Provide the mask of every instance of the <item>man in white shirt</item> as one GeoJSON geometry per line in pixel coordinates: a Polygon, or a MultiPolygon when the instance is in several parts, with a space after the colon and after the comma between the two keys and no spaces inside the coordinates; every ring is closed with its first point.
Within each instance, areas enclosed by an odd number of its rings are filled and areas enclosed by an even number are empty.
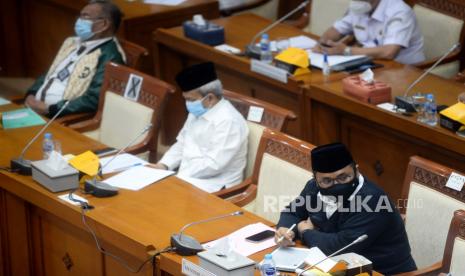
{"type": "Polygon", "coordinates": [[[402,0],[351,0],[348,12],[341,20],[335,22],[334,25],[325,32],[320,39],[320,44],[313,49],[315,52],[325,52],[330,55],[366,55],[378,59],[393,59],[399,63],[408,64],[416,64],[424,61],[425,59],[423,48],[423,37],[417,23],[415,15],[412,9],[402,0]],[[349,47],[344,42],[340,41],[342,37],[353,34],[361,47],[349,47]]]}
{"type": "Polygon", "coordinates": [[[176,77],[176,82],[183,92],[189,114],[185,123],[177,137],[177,141],[154,167],[161,169],[177,170],[177,176],[208,192],[214,192],[240,183],[243,178],[243,172],[246,165],[248,127],[245,120],[241,114],[234,108],[230,102],[223,98],[222,84],[217,78],[213,63],[209,62],[192,66],[179,73],[176,77]]]}

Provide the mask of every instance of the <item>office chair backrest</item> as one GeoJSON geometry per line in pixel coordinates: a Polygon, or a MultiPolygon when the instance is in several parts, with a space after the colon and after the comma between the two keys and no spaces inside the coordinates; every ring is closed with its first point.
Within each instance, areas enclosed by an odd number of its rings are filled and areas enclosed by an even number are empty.
{"type": "Polygon", "coordinates": [[[335,21],[342,18],[348,9],[350,0],[312,0],[311,3],[310,18],[308,26],[304,30],[304,31],[320,36],[329,28],[333,25],[335,21]]]}
{"type": "Polygon", "coordinates": [[[406,228],[412,251],[413,258],[419,268],[427,267],[441,260],[445,244],[448,231],[448,227],[455,210],[460,209],[465,209],[465,191],[459,192],[451,189],[445,186],[452,171],[451,169],[414,155],[410,160],[404,182],[403,193],[403,198],[407,199],[408,207],[401,210],[406,214],[406,228]]]}

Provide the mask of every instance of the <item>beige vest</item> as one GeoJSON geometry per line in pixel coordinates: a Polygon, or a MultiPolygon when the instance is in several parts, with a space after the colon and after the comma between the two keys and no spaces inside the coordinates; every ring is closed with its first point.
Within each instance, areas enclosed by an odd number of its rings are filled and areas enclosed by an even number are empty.
{"type": "MultiPolygon", "coordinates": [[[[82,95],[88,88],[96,72],[99,58],[101,55],[101,49],[97,49],[80,58],[75,65],[74,69],[71,73],[63,95],[63,99],[68,100],[74,99],[82,95]]],[[[65,40],[58,53],[47,74],[47,79],[54,73],[58,65],[77,48],[74,37],[70,37],[65,40]]]]}

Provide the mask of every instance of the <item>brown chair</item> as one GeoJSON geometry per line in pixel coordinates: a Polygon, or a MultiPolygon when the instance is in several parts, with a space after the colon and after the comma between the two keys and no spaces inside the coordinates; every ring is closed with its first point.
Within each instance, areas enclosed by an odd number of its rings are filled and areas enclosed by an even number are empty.
{"type": "MultiPolygon", "coordinates": [[[[417,65],[418,68],[424,69],[428,68],[438,60],[453,45],[459,42],[463,44],[465,36],[464,19],[465,21],[465,1],[459,0],[416,0],[413,9],[416,15],[418,23],[424,37],[424,48],[427,61],[417,65]]],[[[432,73],[448,78],[454,77],[463,66],[463,62],[465,50],[463,47],[451,53],[432,73]]]]}
{"type": "Polygon", "coordinates": [[[454,214],[453,218],[451,222],[444,252],[442,266],[440,271],[444,273],[451,273],[451,275],[465,275],[465,264],[463,263],[465,259],[465,210],[456,210],[454,214]]]}
{"type": "Polygon", "coordinates": [[[118,39],[119,42],[126,56],[126,65],[131,68],[138,69],[139,69],[140,63],[142,58],[148,56],[148,52],[147,49],[139,45],[129,41],[122,39],[118,39]]]}
{"type": "Polygon", "coordinates": [[[260,143],[252,176],[237,186],[237,190],[229,192],[225,190],[219,192],[224,192],[219,196],[237,205],[266,219],[276,223],[279,219],[280,211],[285,207],[278,204],[286,204],[298,196],[306,184],[313,176],[311,168],[311,158],[310,154],[314,146],[308,143],[279,132],[274,130],[266,129],[261,138],[260,143]]]}
{"type": "Polygon", "coordinates": [[[412,251],[412,255],[416,263],[421,270],[401,275],[421,275],[425,273],[438,273],[438,269],[441,267],[442,253],[445,247],[448,230],[448,226],[455,210],[461,209],[465,209],[465,190],[459,192],[445,186],[453,170],[449,168],[417,156],[413,156],[410,160],[404,181],[402,201],[398,202],[401,208],[401,212],[405,214],[405,225],[412,251]]]}
{"type": "MultiPolygon", "coordinates": [[[[118,39],[119,43],[125,54],[126,58],[126,66],[135,69],[139,69],[140,64],[143,57],[147,57],[148,53],[147,49],[137,44],[128,41],[123,39],[118,39]]],[[[66,126],[82,121],[87,120],[93,117],[96,113],[79,113],[77,114],[70,114],[59,118],[55,121],[66,126]]]]}
{"type": "Polygon", "coordinates": [[[169,94],[174,93],[175,88],[168,84],[151,76],[141,73],[128,67],[112,63],[106,64],[104,79],[101,91],[98,110],[95,116],[91,119],[70,125],[70,127],[110,146],[116,148],[121,148],[134,138],[147,124],[152,123],[153,127],[151,131],[136,144],[126,151],[133,154],[140,154],[148,151],[148,160],[154,162],[156,158],[158,135],[161,119],[169,94]],[[131,74],[139,76],[143,78],[139,97],[137,101],[124,97],[125,91],[127,85],[131,74]]]}
{"type": "MultiPolygon", "coordinates": [[[[295,120],[296,116],[293,112],[269,103],[234,92],[230,91],[224,90],[224,95],[225,99],[229,100],[232,104],[243,116],[247,120],[247,124],[249,129],[248,143],[247,164],[245,171],[245,179],[251,176],[255,161],[259,142],[263,131],[266,128],[281,131],[285,129],[286,123],[290,120],[295,120]],[[248,120],[249,110],[253,107],[263,108],[263,114],[261,119],[259,122],[255,122],[248,120]]],[[[231,187],[232,190],[235,187],[231,187]]]]}

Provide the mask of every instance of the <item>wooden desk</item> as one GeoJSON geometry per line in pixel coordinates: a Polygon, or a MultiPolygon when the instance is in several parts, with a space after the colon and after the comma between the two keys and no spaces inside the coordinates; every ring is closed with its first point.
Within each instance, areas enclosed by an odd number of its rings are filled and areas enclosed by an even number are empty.
{"type": "MultiPolygon", "coordinates": [[[[432,127],[417,122],[415,117],[408,117],[382,110],[373,105],[363,103],[343,94],[341,81],[329,81],[318,84],[314,82],[306,93],[309,121],[306,129],[313,144],[320,144],[341,141],[347,145],[360,166],[362,172],[386,190],[393,199],[400,198],[403,181],[410,156],[418,155],[458,170],[465,170],[465,140],[440,126],[432,127]]],[[[465,87],[461,84],[430,75],[416,86],[412,92],[434,93],[438,104],[452,105],[457,102],[457,95],[465,91],[465,87]]],[[[375,71],[376,79],[389,83],[392,87],[393,100],[396,95],[403,95],[405,90],[414,80],[420,76],[423,72],[415,68],[406,66],[397,68],[387,68],[375,71]]]]}
{"type": "MultiPolygon", "coordinates": [[[[88,2],[87,0],[21,0],[12,2],[8,1],[0,3],[0,26],[4,27],[0,32],[0,67],[4,67],[0,75],[23,77],[36,77],[48,69],[65,38],[74,35],[74,23],[80,11],[88,2]]],[[[116,0],[112,1],[125,13],[119,34],[123,38],[141,45],[152,51],[151,42],[151,33],[159,27],[171,27],[180,25],[195,14],[202,14],[209,19],[219,17],[219,9],[217,0],[189,0],[177,6],[146,4],[141,0],[130,1],[124,0],[116,0]]],[[[151,73],[153,69],[153,58],[147,58],[142,65],[143,71],[151,73]]]]}
{"type": "MultiPolygon", "coordinates": [[[[22,176],[0,171],[0,275],[119,275],[133,275],[111,258],[103,255],[97,250],[94,241],[82,224],[79,208],[68,204],[56,198],[59,194],[51,193],[27,176],[22,176]]],[[[104,248],[128,261],[133,268],[149,257],[153,250],[162,249],[169,245],[171,234],[176,233],[187,223],[239,210],[240,208],[210,194],[206,193],[175,177],[171,177],[138,191],[121,190],[118,196],[110,198],[97,198],[85,196],[95,208],[87,213],[89,225],[95,230],[104,248]]],[[[186,233],[194,236],[203,242],[218,238],[249,224],[264,220],[248,212],[243,215],[189,228],[186,233]]],[[[19,155],[22,148],[39,127],[11,130],[0,130],[0,167],[9,166],[9,160],[19,155]]],[[[97,149],[105,146],[80,134],[59,125],[52,124],[49,130],[62,144],[63,152],[77,154],[89,149],[97,149]]],[[[35,142],[25,157],[32,159],[39,159],[41,155],[40,142],[35,142]]],[[[151,275],[158,274],[149,264],[138,275],[151,275]]],[[[0,107],[0,112],[15,108],[14,104],[0,107]]]]}
{"type": "MultiPolygon", "coordinates": [[[[175,75],[187,66],[205,61],[211,61],[215,63],[218,75],[226,89],[270,102],[293,111],[298,116],[297,120],[288,123],[286,132],[296,137],[303,137],[304,130],[303,117],[304,98],[302,85],[306,82],[311,82],[314,78],[321,79],[321,75],[309,75],[304,79],[290,78],[287,85],[250,71],[250,63],[248,58],[235,56],[216,50],[213,47],[185,38],[180,27],[169,29],[159,29],[154,36],[156,68],[155,76],[175,85],[175,75]]],[[[243,14],[213,21],[225,27],[225,43],[243,50],[257,32],[267,25],[270,21],[251,14],[243,14]]],[[[175,95],[171,97],[167,107],[163,130],[165,135],[164,144],[172,144],[186,117],[185,105],[181,94],[179,90],[175,95]]],[[[304,34],[300,30],[286,25],[280,25],[269,32],[271,40],[280,36],[294,36],[304,34]]]]}

